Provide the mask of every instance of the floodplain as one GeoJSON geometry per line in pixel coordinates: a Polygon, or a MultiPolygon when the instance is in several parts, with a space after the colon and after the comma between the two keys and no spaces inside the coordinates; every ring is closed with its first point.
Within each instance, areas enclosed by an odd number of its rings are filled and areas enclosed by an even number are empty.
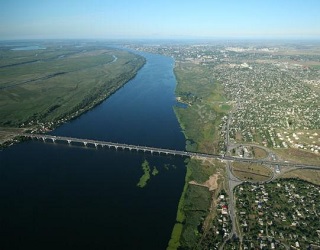
{"type": "Polygon", "coordinates": [[[26,128],[40,132],[44,132],[52,129],[64,122],[78,116],[104,100],[136,75],[137,71],[144,65],[146,59],[133,53],[108,47],[104,45],[92,43],[86,44],[66,41],[62,42],[42,42],[40,48],[32,47],[26,50],[19,49],[22,45],[13,43],[10,47],[4,43],[0,44],[0,75],[0,127],[26,128]]]}

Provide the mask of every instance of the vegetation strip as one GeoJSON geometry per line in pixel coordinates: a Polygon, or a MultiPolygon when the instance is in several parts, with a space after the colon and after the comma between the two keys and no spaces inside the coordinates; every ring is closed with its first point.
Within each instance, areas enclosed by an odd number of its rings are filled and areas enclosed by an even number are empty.
{"type": "MultiPolygon", "coordinates": [[[[220,84],[214,80],[210,73],[210,69],[206,67],[201,67],[194,64],[177,62],[174,70],[177,80],[176,94],[179,101],[188,105],[185,107],[175,107],[174,110],[178,120],[186,138],[186,149],[190,151],[217,153],[221,151],[224,143],[220,141],[219,128],[222,117],[230,110],[230,106],[223,95],[223,91],[220,84]],[[196,83],[200,83],[201,87],[196,83]]],[[[168,245],[168,249],[177,249],[178,247],[193,248],[199,243],[206,244],[207,240],[202,241],[202,234],[198,230],[202,220],[207,217],[212,201],[212,195],[207,189],[189,184],[191,180],[199,183],[203,183],[209,179],[209,175],[205,166],[200,161],[192,160],[187,163],[187,171],[184,188],[180,200],[178,207],[176,222],[168,245]],[[193,209],[188,208],[190,206],[197,207],[193,209]],[[199,199],[200,194],[203,198],[199,199]]],[[[212,169],[212,166],[207,168],[212,169]]]]}
{"type": "Polygon", "coordinates": [[[0,56],[4,59],[5,65],[0,64],[0,126],[8,128],[24,128],[30,131],[45,132],[53,129],[59,125],[82,114],[103,101],[136,75],[137,71],[144,65],[145,61],[143,57],[124,51],[102,47],[96,47],[92,45],[87,45],[85,50],[68,44],[62,47],[51,43],[46,50],[30,51],[15,51],[4,49],[0,51],[0,56]],[[31,63],[33,57],[37,61],[31,63]]]}
{"type": "Polygon", "coordinates": [[[145,159],[141,166],[144,174],[141,177],[138,183],[137,184],[138,187],[142,188],[146,186],[148,181],[149,181],[150,177],[150,169],[149,162],[146,160],[145,159]]]}

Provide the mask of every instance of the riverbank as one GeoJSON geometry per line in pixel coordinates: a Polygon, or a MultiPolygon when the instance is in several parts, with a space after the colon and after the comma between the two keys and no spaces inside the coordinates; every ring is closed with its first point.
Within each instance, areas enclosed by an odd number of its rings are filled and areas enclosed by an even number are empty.
{"type": "MultiPolygon", "coordinates": [[[[50,242],[53,249],[66,245],[72,248],[83,247],[101,249],[123,249],[127,248],[142,249],[165,249],[168,243],[184,183],[186,169],[183,158],[124,150],[117,150],[91,146],[80,146],[75,143],[56,143],[48,140],[44,143],[36,140],[18,144],[0,152],[2,195],[5,206],[1,206],[1,214],[5,217],[3,227],[7,233],[7,237],[0,244],[4,250],[12,245],[39,248],[50,242]],[[150,163],[150,180],[144,188],[138,188],[137,184],[143,173],[141,166],[145,159],[150,163]],[[152,169],[155,165],[160,172],[154,177],[152,169]],[[26,222],[23,227],[15,227],[22,221],[26,222]],[[31,207],[39,211],[35,214],[31,207]],[[50,235],[46,232],[50,228],[50,235]]],[[[176,82],[172,70],[172,58],[144,53],[140,53],[148,61],[132,80],[101,104],[80,117],[60,126],[49,134],[53,136],[66,136],[164,148],[183,149],[185,142],[184,138],[172,108],[175,103],[174,87],[176,82]]]]}
{"type": "Polygon", "coordinates": [[[7,147],[19,142],[19,139],[16,138],[16,134],[28,132],[28,129],[22,128],[6,128],[0,127],[0,149],[3,148],[7,147]]]}
{"type": "MultiPolygon", "coordinates": [[[[66,49],[60,52],[57,48],[44,52],[43,57],[48,56],[46,53],[54,53],[54,59],[62,53],[71,55],[56,60],[48,58],[35,67],[33,64],[19,65],[7,67],[3,66],[0,70],[3,76],[0,82],[0,101],[0,126],[7,128],[13,128],[26,130],[39,133],[48,132],[56,128],[62,124],[78,117],[96,106],[112,95],[126,83],[136,76],[137,72],[142,68],[146,61],[143,57],[126,51],[122,51],[114,49],[98,49],[89,47],[87,52],[78,51],[71,53],[72,49],[66,49]],[[53,74],[55,72],[64,70],[64,74],[53,74]],[[41,77],[49,74],[53,76],[49,78],[41,77]],[[7,87],[9,81],[12,87],[7,87]]],[[[4,136],[3,132],[0,136],[0,146],[9,145],[15,141],[14,136],[7,133],[4,136]]],[[[18,51],[9,51],[7,57],[14,57],[18,51]]]]}
{"type": "Polygon", "coordinates": [[[220,133],[221,133],[221,123],[224,116],[226,116],[231,107],[228,103],[227,99],[225,98],[222,85],[214,79],[210,68],[206,66],[181,62],[177,62],[174,69],[177,81],[176,96],[184,103],[188,103],[188,106],[182,108],[178,106],[174,108],[176,115],[187,141],[186,142],[186,149],[189,151],[203,152],[207,153],[218,154],[223,150],[224,143],[220,133]]]}
{"type": "Polygon", "coordinates": [[[182,247],[182,249],[205,249],[200,246],[204,246],[209,241],[206,237],[216,213],[215,209],[213,209],[213,204],[215,204],[218,193],[223,189],[224,171],[224,164],[216,160],[210,161],[204,161],[200,159],[191,159],[186,161],[187,170],[184,188],[179,203],[177,213],[176,220],[167,249],[172,250],[182,247]]]}
{"type": "MultiPolygon", "coordinates": [[[[228,104],[223,92],[222,86],[214,80],[209,67],[189,63],[177,62],[175,66],[174,71],[177,80],[176,95],[178,101],[189,104],[185,107],[175,107],[174,110],[186,139],[186,149],[189,151],[194,151],[210,153],[219,153],[223,148],[223,139],[220,134],[221,124],[223,118],[231,108],[228,104]]],[[[224,177],[225,176],[224,163],[217,161],[207,162],[197,159],[186,160],[187,171],[184,188],[179,202],[176,220],[167,249],[173,250],[180,247],[188,249],[203,249],[210,240],[207,234],[211,227],[216,211],[212,207],[216,202],[217,195],[223,189],[224,177]],[[208,186],[214,179],[215,185],[208,186]]]]}

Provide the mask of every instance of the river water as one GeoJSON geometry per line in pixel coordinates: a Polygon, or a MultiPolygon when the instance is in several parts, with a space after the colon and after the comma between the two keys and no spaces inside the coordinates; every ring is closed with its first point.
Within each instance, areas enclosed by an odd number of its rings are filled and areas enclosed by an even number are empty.
{"type": "MultiPolygon", "coordinates": [[[[178,202],[183,188],[185,173],[184,159],[180,157],[161,156],[127,151],[102,149],[59,143],[28,141],[0,151],[0,249],[62,249],[166,249],[175,220],[178,202]],[[144,160],[148,160],[152,169],[155,165],[159,171],[158,175],[152,176],[146,187],[142,188],[136,186],[143,173],[141,165],[144,160]]],[[[138,52],[148,60],[136,77],[101,104],[78,118],[56,129],[52,134],[91,139],[184,150],[185,140],[172,108],[176,103],[174,92],[176,82],[173,72],[173,60],[168,57],[138,52]]]]}

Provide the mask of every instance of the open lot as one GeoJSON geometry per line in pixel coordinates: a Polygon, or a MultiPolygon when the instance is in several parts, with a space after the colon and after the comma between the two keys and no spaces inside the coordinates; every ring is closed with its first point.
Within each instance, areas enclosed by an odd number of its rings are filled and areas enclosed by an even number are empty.
{"type": "Polygon", "coordinates": [[[284,160],[292,161],[298,163],[309,165],[320,165],[320,156],[319,154],[317,155],[313,153],[305,151],[305,150],[298,149],[292,148],[288,148],[290,149],[275,149],[274,152],[280,157],[284,160]]]}
{"type": "Polygon", "coordinates": [[[298,178],[309,182],[318,185],[320,185],[320,169],[318,170],[304,169],[300,169],[302,170],[296,170],[288,172],[281,176],[283,178],[298,178]]]}
{"type": "Polygon", "coordinates": [[[259,164],[234,162],[232,165],[233,174],[237,177],[242,180],[258,182],[261,181],[265,181],[271,178],[271,175],[272,171],[267,167],[259,164]]]}

